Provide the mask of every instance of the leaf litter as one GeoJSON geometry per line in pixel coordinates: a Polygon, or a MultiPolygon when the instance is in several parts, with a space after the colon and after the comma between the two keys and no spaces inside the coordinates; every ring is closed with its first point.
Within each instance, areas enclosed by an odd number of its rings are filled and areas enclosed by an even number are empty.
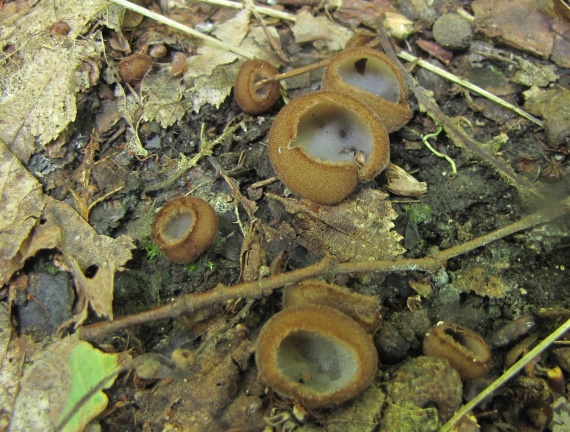
{"type": "MultiPolygon", "coordinates": [[[[266,195],[247,186],[250,181],[243,173],[268,173],[264,162],[247,160],[247,154],[256,152],[252,142],[264,134],[262,121],[246,117],[229,135],[214,139],[232,115],[227,103],[239,65],[237,55],[207,45],[193,46],[183,81],[171,77],[168,63],[156,63],[139,84],[128,87],[115,82],[114,61],[107,61],[105,74],[117,97],[117,105],[130,131],[130,138],[121,144],[126,151],[147,159],[149,130],[168,128],[155,135],[160,143],[158,161],[171,157],[184,163],[174,177],[145,192],[154,198],[184,193],[196,177],[205,196],[233,196],[234,202],[221,213],[227,236],[216,243],[215,254],[225,256],[218,264],[205,259],[184,269],[142,259],[147,271],[164,272],[165,284],[199,290],[236,280],[238,273],[253,279],[266,277],[269,269],[277,274],[285,268],[288,258],[273,249],[267,237],[273,235],[278,245],[298,251],[301,245],[308,251],[292,258],[297,262],[332,255],[344,262],[399,259],[406,251],[402,247],[397,202],[387,200],[387,194],[368,187],[336,208],[320,208],[298,199],[279,197],[279,188],[268,183],[266,195]],[[183,132],[188,120],[197,131],[195,118],[203,128],[205,118],[219,128],[207,138],[220,147],[203,155],[181,139],[171,138],[170,131],[183,132]],[[241,225],[243,232],[253,232],[268,216],[276,218],[261,229],[267,239],[243,239],[227,226],[241,225]],[[214,166],[223,186],[201,171],[209,161],[214,166]],[[276,217],[285,213],[271,206],[283,206],[294,228],[276,217]],[[235,160],[233,165],[218,167],[213,160],[235,160]],[[220,109],[219,119],[213,120],[211,106],[220,109]],[[215,266],[219,269],[204,274],[201,269],[215,266]]],[[[80,11],[70,2],[58,4],[57,16],[42,10],[50,19],[37,20],[42,2],[2,23],[0,46],[12,55],[0,76],[3,84],[0,96],[0,137],[23,163],[57,137],[77,118],[78,93],[98,84],[101,61],[115,55],[105,48],[102,33],[87,24],[96,21],[120,33],[119,9],[109,3],[91,1],[80,11]],[[46,30],[47,22],[69,22],[71,28],[66,35],[46,30]],[[26,25],[22,39],[11,23],[34,22],[36,26],[26,25]],[[49,58],[50,53],[66,73],[57,74],[49,58]],[[91,39],[76,39],[87,33],[91,39]]],[[[247,331],[257,329],[262,318],[250,312],[251,302],[230,323],[244,322],[233,328],[225,322],[229,311],[238,311],[239,301],[223,315],[183,328],[181,323],[154,348],[167,354],[173,350],[167,344],[190,346],[199,360],[185,364],[169,359],[156,387],[145,381],[138,397],[149,426],[170,418],[208,431],[242,423],[249,428],[263,427],[267,394],[250,363],[253,347],[247,331]]],[[[10,239],[6,254],[15,264],[6,271],[5,281],[29,259],[46,249],[60,251],[64,257],[60,266],[73,276],[79,298],[72,324],[78,326],[86,319],[89,305],[98,316],[113,318],[113,294],[117,287],[115,272],[125,267],[135,247],[130,237],[118,234],[116,239],[96,232],[69,205],[39,193],[39,182],[23,177],[35,206],[21,206],[12,183],[10,204],[19,214],[3,223],[10,239]],[[12,220],[26,221],[14,230],[12,220]]],[[[71,389],[56,383],[63,377],[73,377],[82,372],[86,361],[98,362],[106,355],[83,342],[67,338],[48,347],[36,357],[36,367],[25,367],[17,407],[33,404],[44,410],[29,412],[33,419],[17,408],[12,430],[22,425],[49,431],[63,405],[76,407],[80,396],[70,394],[73,389],[84,395],[89,386],[71,385],[71,389]],[[29,389],[38,376],[51,376],[43,388],[31,399],[29,389]],[[77,359],[61,371],[54,368],[60,356],[77,359]],[[54,390],[62,394],[56,405],[47,406],[47,392],[54,390]]],[[[291,35],[275,20],[267,27],[273,38],[308,56],[322,57],[344,47],[352,31],[321,15],[302,10],[297,13],[291,35]]],[[[499,8],[495,16],[475,16],[490,28],[504,24],[501,34],[493,35],[506,43],[551,59],[563,67],[564,23],[547,21],[530,5],[525,5],[532,31],[545,30],[545,43],[525,47],[509,35],[511,22],[503,23],[499,8]]],[[[262,28],[252,24],[249,10],[244,10],[214,26],[214,35],[278,66],[282,64],[268,44],[262,28]]],[[[469,281],[460,290],[490,299],[491,304],[500,298],[518,314],[524,306],[507,302],[514,297],[510,275],[493,276],[484,283],[489,268],[468,265],[456,274],[469,281]]],[[[366,393],[344,410],[336,410],[324,421],[332,431],[337,424],[365,422],[372,431],[384,406],[377,399],[366,409],[366,393]]],[[[371,2],[347,2],[328,6],[343,25],[375,27],[377,17],[367,12],[371,2]]],[[[415,162],[407,152],[395,148],[394,155],[408,172],[415,164],[423,167],[420,177],[440,195],[442,165],[415,162]]],[[[519,63],[529,73],[512,78],[523,85],[547,85],[558,78],[553,67],[519,63]]],[[[437,217],[417,228],[423,236],[418,247],[429,240],[436,247],[435,232],[450,231],[445,241],[453,243],[453,226],[466,226],[459,223],[436,227],[437,217]]],[[[98,395],[90,399],[89,415],[79,408],[75,415],[81,419],[66,426],[78,431],[108,403],[98,395]]],[[[438,12],[419,1],[405,9],[407,15],[428,20],[438,12]]],[[[11,166],[26,171],[7,149],[0,160],[11,178],[11,166]]],[[[285,419],[295,408],[284,407],[266,420],[279,418],[283,427],[291,424],[285,419]]],[[[149,195],[142,195],[134,214],[150,213],[149,195]]],[[[116,357],[109,367],[93,372],[91,387],[116,365],[116,357]]],[[[530,105],[535,94],[529,94],[529,109],[547,120],[551,113],[530,105]]],[[[376,1],[373,5],[399,14],[393,2],[376,1]]],[[[273,299],[263,299],[259,305],[262,315],[273,309],[273,299]]],[[[469,213],[483,231],[493,228],[482,217],[469,213]]],[[[152,156],[134,169],[150,170],[157,167],[152,156]]],[[[399,298],[384,287],[381,293],[393,307],[399,298]]],[[[3,382],[13,383],[19,369],[2,375],[3,382]]],[[[560,144],[566,135],[549,134],[550,144],[560,144]]],[[[425,193],[425,182],[416,182],[414,196],[425,193]]],[[[456,196],[454,207],[477,200],[456,196]]],[[[175,38],[169,38],[169,48],[185,51],[175,38]]],[[[406,294],[407,280],[401,285],[393,278],[393,285],[406,294]]],[[[409,35],[413,29],[404,21],[402,35],[409,35]]],[[[506,140],[502,142],[507,156],[514,150],[506,140]]],[[[109,161],[108,168],[125,156],[116,154],[109,161]]],[[[21,359],[21,351],[12,346],[9,354],[21,359]]],[[[496,207],[483,208],[481,214],[497,213],[496,207]]],[[[459,162],[459,174],[467,175],[464,161],[459,162]]],[[[477,183],[481,201],[487,186],[477,183]]],[[[406,237],[416,223],[407,220],[406,237]]],[[[434,204],[429,192],[424,202],[434,204]]],[[[102,132],[113,129],[112,121],[102,132]]],[[[473,134],[481,133],[476,123],[473,134]]],[[[192,18],[198,22],[201,11],[192,18]]],[[[563,116],[557,123],[568,123],[563,116]]]]}

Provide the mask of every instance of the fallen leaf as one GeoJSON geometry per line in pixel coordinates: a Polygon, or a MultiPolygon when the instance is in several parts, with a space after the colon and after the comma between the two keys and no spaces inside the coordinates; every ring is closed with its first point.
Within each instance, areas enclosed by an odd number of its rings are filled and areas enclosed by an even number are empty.
{"type": "Polygon", "coordinates": [[[292,30],[296,43],[300,44],[302,43],[313,42],[317,45],[324,45],[331,51],[338,51],[344,48],[346,44],[353,34],[353,32],[332,21],[325,16],[314,17],[309,11],[301,10],[297,15],[297,20],[292,30]]]}
{"type": "MultiPolygon", "coordinates": [[[[185,75],[185,79],[211,75],[215,68],[221,65],[232,63],[237,59],[237,55],[227,50],[222,49],[207,43],[198,49],[198,54],[188,59],[187,66],[187,71],[185,75]]],[[[238,47],[248,31],[249,26],[250,14],[249,10],[245,9],[238,13],[235,17],[223,23],[213,32],[213,36],[223,42],[233,47],[238,47]]]]}
{"type": "Polygon", "coordinates": [[[342,262],[351,261],[386,260],[395,259],[406,251],[399,243],[402,238],[399,234],[391,230],[397,215],[387,198],[387,194],[375,189],[364,189],[357,194],[336,206],[321,206],[294,198],[284,198],[268,193],[268,197],[281,203],[293,218],[293,223],[299,234],[298,243],[316,255],[323,256],[327,253],[333,255],[342,262]]]}
{"type": "Polygon", "coordinates": [[[569,141],[570,137],[570,91],[561,87],[557,89],[542,89],[534,87],[523,93],[526,99],[525,108],[533,114],[541,116],[544,120],[546,133],[549,144],[553,146],[560,146],[569,141]]]}
{"type": "Polygon", "coordinates": [[[98,316],[113,318],[112,306],[115,271],[120,269],[131,257],[131,250],[135,247],[130,237],[124,235],[116,239],[102,235],[98,235],[88,223],[80,217],[78,213],[66,204],[46,196],[46,204],[42,217],[43,223],[34,230],[29,242],[22,251],[22,261],[34,255],[41,249],[56,249],[60,250],[75,279],[76,287],[84,290],[84,295],[98,316]],[[95,275],[89,278],[85,275],[87,270],[94,271],[95,275]]]}
{"type": "Polygon", "coordinates": [[[142,117],[143,121],[157,121],[164,128],[171,126],[181,119],[185,115],[184,107],[181,101],[183,94],[183,89],[179,81],[171,77],[170,73],[165,69],[161,69],[160,71],[147,75],[142,84],[141,93],[144,101],[144,109],[142,117]]]}
{"type": "MultiPolygon", "coordinates": [[[[24,370],[10,425],[10,432],[35,430],[50,431],[56,430],[55,425],[62,421],[69,412],[77,410],[69,421],[59,431],[80,431],[107,406],[108,398],[102,390],[95,393],[81,407],[77,406],[79,401],[104,378],[118,369],[119,356],[115,354],[106,354],[94,348],[90,344],[75,337],[69,337],[49,345],[31,358],[29,364],[24,370]]],[[[116,379],[111,377],[104,388],[110,387],[116,379]]]]}
{"type": "Polygon", "coordinates": [[[19,382],[22,369],[24,365],[25,354],[15,336],[12,325],[10,321],[10,315],[7,308],[3,307],[0,310],[0,338],[0,405],[2,408],[0,415],[0,430],[6,431],[12,416],[13,418],[13,408],[19,389],[19,382]]]}
{"type": "Polygon", "coordinates": [[[4,143],[0,139],[0,181],[1,189],[0,200],[2,207],[0,214],[0,285],[5,284],[16,270],[20,269],[23,262],[17,255],[22,245],[39,219],[45,204],[42,193],[42,186],[33,175],[29,173],[4,143]]]}
{"type": "Polygon", "coordinates": [[[550,30],[548,16],[531,8],[520,1],[510,0],[476,0],[472,5],[479,30],[489,37],[496,37],[510,46],[525,51],[529,52],[544,58],[548,58],[553,50],[554,42],[554,36],[550,30]]]}
{"type": "Polygon", "coordinates": [[[56,138],[75,118],[77,113],[76,94],[92,86],[99,75],[99,60],[104,47],[101,38],[84,39],[80,37],[87,27],[88,22],[105,12],[106,24],[119,27],[119,7],[102,0],[92,0],[84,2],[79,10],[73,1],[67,0],[56,5],[38,2],[25,13],[7,17],[0,24],[0,50],[10,46],[14,48],[14,54],[4,58],[0,65],[0,80],[3,84],[0,90],[0,137],[18,158],[26,162],[36,149],[36,143],[43,146],[56,138]],[[64,35],[52,34],[48,27],[62,20],[70,25],[70,31],[64,35]]]}

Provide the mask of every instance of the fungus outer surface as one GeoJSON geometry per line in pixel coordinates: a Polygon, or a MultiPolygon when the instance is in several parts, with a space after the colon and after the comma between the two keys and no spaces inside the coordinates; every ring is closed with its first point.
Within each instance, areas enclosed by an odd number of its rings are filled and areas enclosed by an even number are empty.
{"type": "Polygon", "coordinates": [[[372,340],[360,326],[351,318],[335,309],[323,306],[309,305],[288,308],[274,315],[263,327],[257,340],[256,361],[260,374],[269,387],[287,397],[295,399],[309,408],[318,408],[336,405],[356,396],[372,382],[377,369],[378,356],[372,340]]]}
{"type": "Polygon", "coordinates": [[[423,349],[425,355],[443,358],[447,360],[458,372],[462,380],[471,380],[482,376],[486,374],[489,368],[491,360],[491,352],[489,347],[483,338],[478,334],[469,329],[453,323],[441,323],[431,328],[424,338],[423,349]]]}
{"type": "Polygon", "coordinates": [[[359,101],[345,94],[327,91],[316,91],[299,97],[288,103],[280,112],[273,123],[269,136],[269,156],[274,169],[283,183],[297,195],[323,205],[337,204],[351,193],[359,182],[370,180],[384,169],[389,162],[389,142],[387,133],[374,113],[359,101]]]}
{"type": "Polygon", "coordinates": [[[217,234],[218,220],[216,213],[209,203],[197,197],[188,196],[173,199],[166,203],[157,214],[153,223],[152,232],[153,241],[167,258],[178,263],[187,263],[195,259],[211,246],[217,234]]]}
{"type": "Polygon", "coordinates": [[[271,81],[256,89],[255,84],[264,78],[268,78],[278,73],[277,69],[267,61],[261,60],[249,60],[244,62],[237,75],[234,90],[234,96],[237,103],[244,112],[251,114],[259,114],[271,108],[280,97],[280,86],[278,81],[271,81]]]}
{"type": "Polygon", "coordinates": [[[284,288],[282,301],[284,310],[285,308],[310,304],[316,304],[334,308],[354,319],[366,331],[371,334],[379,328],[381,321],[379,300],[377,296],[371,296],[358,293],[343,287],[317,280],[307,280],[284,288]]]}

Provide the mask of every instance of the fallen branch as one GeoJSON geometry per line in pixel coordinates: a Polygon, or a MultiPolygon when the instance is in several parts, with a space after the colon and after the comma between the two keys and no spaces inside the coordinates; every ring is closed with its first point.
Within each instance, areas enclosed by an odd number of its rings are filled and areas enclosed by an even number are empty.
{"type": "Polygon", "coordinates": [[[444,266],[449,259],[468,252],[514,233],[552,220],[570,212],[570,196],[549,211],[540,210],[517,221],[459,245],[441,251],[427,257],[416,259],[402,259],[390,261],[373,261],[340,263],[328,256],[315,264],[304,268],[271,276],[257,281],[239,284],[232,286],[219,285],[210,291],[196,294],[188,294],[175,298],[171,303],[151,310],[128,316],[109,322],[102,322],[81,327],[78,330],[80,339],[98,341],[110,334],[115,332],[161,319],[178,317],[184,314],[190,314],[206,307],[239,298],[259,298],[271,294],[274,289],[319,276],[325,277],[340,274],[405,271],[420,271],[433,272],[444,266]]]}

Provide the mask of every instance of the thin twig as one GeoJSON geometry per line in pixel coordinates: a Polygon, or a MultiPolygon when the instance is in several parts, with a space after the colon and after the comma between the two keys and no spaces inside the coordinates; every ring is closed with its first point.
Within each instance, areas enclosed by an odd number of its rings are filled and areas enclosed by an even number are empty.
{"type": "Polygon", "coordinates": [[[400,51],[397,56],[407,61],[413,62],[419,66],[444,78],[467,88],[472,91],[481,95],[515,112],[541,127],[544,126],[542,121],[516,106],[473,84],[468,81],[461,78],[425,61],[420,59],[405,51],[400,51]]]}
{"type": "Polygon", "coordinates": [[[398,59],[393,49],[383,28],[384,14],[382,14],[378,22],[378,36],[385,52],[402,72],[408,86],[416,98],[418,102],[419,109],[427,114],[438,126],[441,125],[455,145],[468,151],[477,156],[483,161],[493,167],[499,174],[505,178],[518,189],[520,193],[525,195],[529,193],[539,196],[545,195],[540,186],[533,183],[523,177],[518,175],[513,169],[487,150],[482,143],[477,142],[466,133],[464,129],[460,126],[458,121],[449,117],[443,113],[430,93],[416,82],[407,72],[398,59]]]}
{"type": "Polygon", "coordinates": [[[521,370],[524,366],[535,358],[548,348],[551,344],[570,329],[570,319],[569,319],[523,357],[507,370],[489,386],[466,404],[462,406],[446,424],[442,428],[439,432],[445,432],[450,431],[463,416],[468,413],[483,400],[489,396],[521,370]]]}
{"type": "Polygon", "coordinates": [[[431,256],[417,259],[402,259],[391,261],[371,261],[340,263],[327,257],[316,263],[304,268],[271,276],[257,281],[228,286],[220,285],[209,291],[197,294],[187,294],[176,298],[169,304],[150,310],[118,319],[114,321],[97,323],[79,328],[79,337],[88,340],[100,340],[108,334],[161,319],[177,317],[184,314],[191,314],[200,309],[241,297],[249,299],[268,295],[277,288],[319,276],[328,276],[340,274],[405,271],[423,271],[432,272],[443,266],[450,259],[514,233],[552,220],[564,214],[570,213],[570,198],[567,198],[556,208],[549,212],[539,211],[510,224],[464,243],[439,252],[431,256]]]}
{"type": "MultiPolygon", "coordinates": [[[[255,6],[255,10],[260,13],[269,16],[293,22],[297,20],[296,16],[288,13],[277,10],[267,7],[259,6],[255,6]]],[[[234,1],[226,0],[197,0],[205,3],[223,6],[238,9],[242,9],[245,7],[243,3],[234,1]]]]}
{"type": "Polygon", "coordinates": [[[162,15],[137,5],[127,0],[109,0],[109,1],[147,17],[169,26],[185,33],[208,42],[220,48],[227,50],[236,54],[250,59],[255,58],[253,54],[239,48],[227,44],[213,37],[207,35],[182,24],[175,21],[162,15]]]}

